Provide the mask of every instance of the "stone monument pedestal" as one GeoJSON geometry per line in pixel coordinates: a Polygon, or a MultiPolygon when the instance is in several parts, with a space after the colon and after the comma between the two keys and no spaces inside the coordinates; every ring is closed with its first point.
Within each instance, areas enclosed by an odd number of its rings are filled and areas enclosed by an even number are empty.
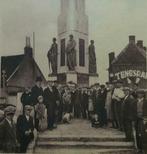
{"type": "Polygon", "coordinates": [[[49,74],[48,77],[48,81],[57,81],[57,75],[49,74]]]}
{"type": "Polygon", "coordinates": [[[66,83],[70,82],[71,81],[75,83],[77,83],[77,73],[73,71],[70,71],[66,73],[66,83]]]}
{"type": "Polygon", "coordinates": [[[94,85],[96,83],[98,83],[98,74],[89,74],[89,86],[94,85]]]}

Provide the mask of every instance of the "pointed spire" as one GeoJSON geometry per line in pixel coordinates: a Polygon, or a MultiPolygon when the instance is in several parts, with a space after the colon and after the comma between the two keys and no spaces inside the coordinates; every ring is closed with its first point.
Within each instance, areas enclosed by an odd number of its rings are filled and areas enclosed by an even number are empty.
{"type": "Polygon", "coordinates": [[[26,47],[31,47],[30,38],[31,37],[26,36],[26,47]]]}
{"type": "Polygon", "coordinates": [[[33,56],[33,50],[31,46],[30,37],[26,36],[26,44],[24,50],[25,55],[31,57],[33,56]]]}

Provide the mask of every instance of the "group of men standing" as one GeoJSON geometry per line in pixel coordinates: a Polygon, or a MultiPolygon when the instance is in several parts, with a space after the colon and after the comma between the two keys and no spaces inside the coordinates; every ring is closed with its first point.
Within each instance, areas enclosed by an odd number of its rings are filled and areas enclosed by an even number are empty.
{"type": "Polygon", "coordinates": [[[0,140],[3,141],[1,145],[5,152],[15,152],[15,150],[18,150],[18,143],[19,145],[19,152],[25,153],[29,144],[34,137],[33,133],[35,128],[39,131],[38,127],[39,117],[44,118],[44,111],[45,107],[47,111],[47,117],[46,121],[47,125],[46,129],[52,130],[56,128],[58,123],[65,122],[70,122],[70,117],[77,118],[89,119],[92,123],[96,122],[97,126],[102,128],[113,127],[114,129],[118,129],[125,132],[126,136],[126,141],[134,141],[137,148],[141,151],[143,150],[144,140],[147,124],[145,121],[147,118],[147,103],[145,99],[145,92],[136,88],[132,90],[128,87],[124,87],[123,83],[119,82],[111,83],[106,83],[105,85],[101,85],[98,83],[91,87],[85,87],[79,88],[76,84],[70,83],[63,86],[58,84],[54,82],[48,82],[45,88],[42,87],[42,81],[41,77],[36,77],[36,84],[31,88],[26,88],[21,97],[21,100],[23,108],[23,114],[18,117],[16,127],[15,126],[12,121],[15,111],[14,107],[10,106],[5,109],[5,119],[1,122],[0,127],[0,140]],[[31,117],[31,112],[33,109],[35,114],[31,117]],[[67,117],[65,115],[69,116],[67,121],[63,118],[67,117]],[[40,110],[37,112],[36,108],[40,110]]]}
{"type": "Polygon", "coordinates": [[[145,147],[144,144],[145,144],[144,141],[146,135],[146,131],[147,127],[146,128],[147,118],[147,102],[145,98],[145,92],[142,90],[140,90],[136,87],[138,86],[136,83],[134,90],[129,88],[130,87],[124,87],[123,84],[124,83],[118,82],[114,84],[114,87],[112,91],[112,98],[111,103],[112,115],[112,127],[115,128],[119,129],[120,131],[124,131],[126,136],[126,141],[134,141],[136,147],[141,153],[145,147]]]}

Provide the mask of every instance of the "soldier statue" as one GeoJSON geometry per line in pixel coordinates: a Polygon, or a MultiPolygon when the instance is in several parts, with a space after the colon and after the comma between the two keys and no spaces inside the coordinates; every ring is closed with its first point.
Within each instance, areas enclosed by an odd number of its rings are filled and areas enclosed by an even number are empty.
{"type": "Polygon", "coordinates": [[[95,49],[94,43],[94,40],[91,40],[91,44],[89,46],[89,73],[95,74],[96,72],[97,74],[96,58],[95,49]]]}
{"type": "Polygon", "coordinates": [[[70,71],[74,71],[75,70],[76,62],[76,48],[75,50],[76,45],[76,41],[74,39],[73,35],[70,35],[69,37],[69,41],[68,41],[66,49],[67,61],[67,65],[70,71]]]}
{"type": "Polygon", "coordinates": [[[53,44],[51,46],[50,50],[49,50],[47,55],[49,64],[49,69],[51,64],[52,74],[57,74],[57,56],[58,52],[57,54],[58,50],[58,46],[56,42],[56,38],[53,38],[53,44]]]}

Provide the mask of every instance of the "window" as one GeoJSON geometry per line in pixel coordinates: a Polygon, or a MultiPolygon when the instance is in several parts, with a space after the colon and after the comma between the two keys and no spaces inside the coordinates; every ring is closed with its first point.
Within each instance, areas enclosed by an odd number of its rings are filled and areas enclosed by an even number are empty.
{"type": "Polygon", "coordinates": [[[65,46],[65,39],[62,39],[61,42],[61,66],[65,66],[65,49],[66,51],[65,46]]]}
{"type": "Polygon", "coordinates": [[[85,40],[83,39],[79,39],[79,65],[81,66],[85,66],[85,40]]]}

